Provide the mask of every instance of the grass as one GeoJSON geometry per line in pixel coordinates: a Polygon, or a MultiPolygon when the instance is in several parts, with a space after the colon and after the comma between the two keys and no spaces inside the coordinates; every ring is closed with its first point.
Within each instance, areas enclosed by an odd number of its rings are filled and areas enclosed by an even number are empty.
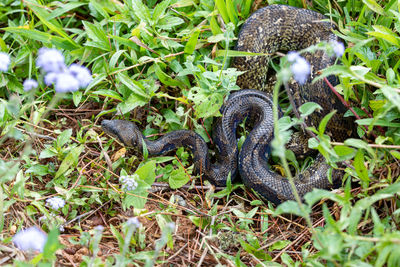
{"type": "MultiPolygon", "coordinates": [[[[134,120],[148,137],[156,138],[163,133],[179,129],[193,129],[207,140],[225,95],[236,88],[235,79],[239,73],[228,66],[240,25],[255,10],[266,4],[261,1],[221,0],[192,1],[158,0],[141,1],[95,0],[87,1],[5,0],[0,3],[0,50],[10,55],[12,62],[8,71],[0,73],[0,145],[0,264],[23,266],[40,265],[98,266],[207,265],[251,266],[300,265],[325,266],[399,266],[400,222],[399,196],[400,188],[400,89],[399,75],[400,55],[400,12],[397,1],[325,1],[267,1],[312,9],[324,14],[338,25],[337,35],[346,43],[347,49],[339,64],[324,71],[323,76],[334,74],[341,80],[336,88],[357,114],[358,138],[349,139],[342,143],[333,142],[323,134],[324,127],[318,128],[319,143],[312,143],[332,162],[345,161],[347,165],[342,187],[334,191],[317,190],[307,195],[305,203],[287,202],[277,207],[260,199],[255,193],[238,182],[216,189],[191,174],[191,160],[189,151],[180,149],[170,156],[152,157],[128,150],[103,133],[99,125],[103,118],[122,118],[134,120]],[[45,46],[59,49],[63,54],[67,64],[78,63],[91,69],[94,79],[87,88],[71,93],[59,94],[43,83],[43,74],[34,66],[38,49],[45,46]],[[12,238],[19,230],[36,225],[49,234],[43,254],[22,253],[12,245],[12,238]],[[120,176],[134,175],[138,182],[137,189],[127,192],[121,191],[120,176]],[[45,204],[54,195],[66,200],[66,205],[57,211],[45,204]],[[38,89],[24,93],[22,83],[29,77],[39,81],[38,89]],[[139,218],[140,226],[128,223],[130,217],[139,218]]],[[[294,161],[295,170],[304,166],[294,161]]]]}

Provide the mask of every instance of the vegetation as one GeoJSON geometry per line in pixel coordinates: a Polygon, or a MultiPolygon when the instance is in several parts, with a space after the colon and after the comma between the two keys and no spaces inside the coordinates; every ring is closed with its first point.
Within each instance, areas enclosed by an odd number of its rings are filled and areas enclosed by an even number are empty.
{"type": "MultiPolygon", "coordinates": [[[[91,266],[161,265],[166,264],[194,265],[265,266],[277,265],[348,266],[400,266],[400,222],[399,196],[400,188],[400,74],[400,5],[394,0],[311,1],[173,0],[156,1],[78,0],[61,1],[45,0],[2,0],[0,4],[0,50],[12,57],[8,70],[0,72],[0,263],[21,266],[47,266],[57,264],[91,266]],[[237,180],[218,190],[191,174],[192,162],[188,151],[180,149],[170,156],[151,157],[128,150],[102,132],[99,122],[104,118],[119,118],[134,120],[148,137],[156,138],[163,133],[179,129],[192,129],[209,141],[213,118],[217,117],[225,96],[238,88],[235,83],[238,72],[229,66],[235,41],[240,26],[253,11],[268,4],[286,4],[315,10],[325,15],[337,25],[336,33],[347,46],[340,63],[324,71],[322,77],[333,73],[341,80],[336,89],[357,113],[358,137],[339,143],[332,142],[324,133],[324,125],[314,132],[319,136],[319,143],[312,139],[309,144],[324,154],[332,163],[344,161],[347,165],[342,187],[334,191],[315,190],[307,195],[305,203],[290,201],[277,207],[261,199],[237,180]],[[54,48],[62,52],[67,67],[74,63],[90,68],[93,78],[86,88],[63,93],[60,87],[45,84],[43,71],[36,60],[42,47],[54,48]],[[21,253],[14,245],[19,239],[14,235],[33,225],[48,233],[42,253],[21,253]],[[38,88],[24,92],[23,82],[30,77],[38,82],[38,88]]],[[[299,163],[287,153],[279,153],[297,171],[308,165],[309,159],[299,163]]],[[[284,95],[279,100],[287,116],[291,113],[286,99],[284,95]]],[[[240,143],[244,140],[247,129],[242,128],[240,143]]],[[[288,61],[278,59],[277,69],[288,61]]],[[[287,123],[294,124],[296,120],[285,117],[287,123]]],[[[34,238],[38,231],[32,228],[34,238]]],[[[275,146],[283,148],[283,142],[275,146]]]]}

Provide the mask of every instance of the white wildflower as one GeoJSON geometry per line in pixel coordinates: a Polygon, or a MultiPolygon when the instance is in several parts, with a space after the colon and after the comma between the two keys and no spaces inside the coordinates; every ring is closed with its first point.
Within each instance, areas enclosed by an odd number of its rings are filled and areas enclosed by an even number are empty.
{"type": "Polygon", "coordinates": [[[44,247],[47,240],[47,235],[35,226],[19,232],[14,236],[12,240],[16,247],[24,251],[37,251],[42,252],[44,247]]]}
{"type": "Polygon", "coordinates": [[[47,86],[49,86],[55,83],[57,80],[58,73],[52,72],[50,72],[46,74],[44,78],[44,81],[47,86]]]}
{"type": "Polygon", "coordinates": [[[337,58],[341,57],[344,53],[345,49],[344,44],[342,42],[334,41],[332,43],[331,41],[332,48],[334,53],[337,58]]]}
{"type": "Polygon", "coordinates": [[[166,226],[171,230],[171,232],[175,231],[175,228],[176,226],[174,222],[169,222],[169,224],[168,222],[166,226]]]}
{"type": "Polygon", "coordinates": [[[85,67],[81,66],[77,64],[71,64],[71,65],[69,68],[69,72],[79,81],[80,87],[80,88],[84,88],[88,86],[92,80],[92,76],[91,75],[90,70],[85,67]]]}
{"type": "Polygon", "coordinates": [[[62,72],[65,70],[64,57],[60,51],[56,49],[42,48],[40,48],[38,53],[38,57],[36,63],[37,67],[41,68],[46,72],[54,72],[59,73],[57,72],[62,72]]]}
{"type": "Polygon", "coordinates": [[[293,74],[295,80],[301,85],[303,85],[307,80],[311,72],[311,69],[309,64],[303,57],[299,56],[298,56],[296,60],[292,64],[290,68],[293,74]]]}
{"type": "Polygon", "coordinates": [[[133,226],[135,228],[140,228],[141,224],[138,219],[137,217],[131,217],[133,218],[129,218],[127,221],[127,223],[129,226],[133,226]]]}
{"type": "Polygon", "coordinates": [[[10,57],[7,53],[1,52],[0,53],[0,71],[4,72],[8,70],[9,66],[9,65],[11,62],[10,57]]]}
{"type": "Polygon", "coordinates": [[[101,233],[102,231],[103,233],[104,227],[105,226],[99,225],[98,225],[95,227],[94,228],[96,231],[101,233]]]}
{"type": "Polygon", "coordinates": [[[29,91],[38,87],[38,84],[36,80],[32,79],[26,79],[23,83],[23,87],[24,91],[29,91]]]}
{"type": "Polygon", "coordinates": [[[69,92],[73,92],[78,90],[79,88],[79,82],[75,77],[70,74],[66,72],[62,73],[57,74],[57,76],[55,84],[55,91],[59,93],[69,92]]]}
{"type": "Polygon", "coordinates": [[[291,63],[295,62],[300,56],[298,52],[294,51],[290,51],[287,55],[287,60],[291,63]]]}
{"type": "Polygon", "coordinates": [[[65,203],[65,202],[62,198],[58,197],[53,197],[51,198],[46,200],[48,206],[54,210],[57,210],[63,207],[64,207],[65,203]]]}
{"type": "Polygon", "coordinates": [[[138,177],[138,175],[136,174],[129,176],[122,176],[119,178],[120,184],[121,182],[121,187],[123,191],[132,191],[136,189],[138,185],[137,181],[136,180],[138,177]]]}

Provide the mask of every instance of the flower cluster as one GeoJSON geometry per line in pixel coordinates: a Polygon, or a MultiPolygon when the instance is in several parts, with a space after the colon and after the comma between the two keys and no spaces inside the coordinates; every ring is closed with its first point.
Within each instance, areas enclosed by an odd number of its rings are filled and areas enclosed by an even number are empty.
{"type": "Polygon", "coordinates": [[[11,62],[10,57],[9,55],[3,52],[0,52],[0,71],[4,72],[8,70],[10,62],[11,62]]]}
{"type": "Polygon", "coordinates": [[[62,93],[67,92],[72,92],[76,91],[80,88],[86,88],[92,80],[91,72],[85,67],[81,66],[77,64],[73,64],[68,67],[66,66],[64,61],[64,57],[60,51],[56,49],[42,48],[39,51],[37,60],[36,65],[43,70],[46,74],[44,80],[46,85],[49,86],[54,84],[56,92],[62,93]]]}
{"type": "Polygon", "coordinates": [[[127,191],[132,191],[136,189],[138,185],[138,183],[136,180],[138,177],[138,175],[136,174],[129,176],[122,176],[119,178],[119,182],[120,180],[122,190],[126,192],[127,191]]]}
{"type": "Polygon", "coordinates": [[[128,219],[127,222],[128,225],[134,227],[136,230],[136,228],[140,228],[141,226],[141,224],[137,217],[132,217],[128,219]]]}
{"type": "Polygon", "coordinates": [[[34,226],[27,229],[19,232],[14,236],[12,240],[15,246],[20,249],[24,251],[37,251],[42,252],[44,247],[47,240],[47,235],[38,228],[34,226]]]}
{"type": "Polygon", "coordinates": [[[46,200],[47,204],[51,209],[56,210],[60,209],[60,208],[64,207],[65,203],[65,202],[62,198],[58,197],[53,197],[46,200]]]}
{"type": "Polygon", "coordinates": [[[292,73],[295,80],[301,85],[303,85],[307,80],[311,72],[310,64],[302,57],[296,52],[293,51],[288,53],[287,58],[288,60],[291,64],[290,69],[292,73]]]}
{"type": "Polygon", "coordinates": [[[330,43],[330,44],[334,53],[337,58],[341,57],[344,53],[345,49],[345,47],[343,43],[338,41],[333,41],[331,42],[330,43]]]}
{"type": "Polygon", "coordinates": [[[23,84],[23,87],[24,91],[29,91],[38,87],[38,84],[36,80],[32,79],[26,79],[23,84]]]}

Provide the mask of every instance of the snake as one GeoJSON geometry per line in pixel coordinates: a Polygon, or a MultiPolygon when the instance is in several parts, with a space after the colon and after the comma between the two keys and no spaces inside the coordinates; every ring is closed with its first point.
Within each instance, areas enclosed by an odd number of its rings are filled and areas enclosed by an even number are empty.
{"type": "MultiPolygon", "coordinates": [[[[205,140],[198,134],[190,130],[178,130],[170,132],[155,140],[150,140],[145,137],[135,123],[125,120],[102,120],[102,128],[104,132],[116,138],[126,146],[135,147],[140,151],[147,150],[149,155],[163,155],[182,146],[191,150],[193,155],[194,172],[217,186],[225,186],[229,177],[233,180],[238,174],[245,185],[259,193],[261,197],[276,204],[295,199],[289,180],[269,168],[268,161],[270,154],[274,127],[269,66],[271,56],[240,56],[233,59],[232,66],[244,73],[237,78],[237,83],[242,89],[232,93],[228,96],[220,110],[222,116],[217,119],[213,127],[213,140],[216,150],[216,158],[213,163],[205,140]],[[253,121],[253,127],[239,151],[236,132],[239,125],[249,118],[253,121]]],[[[235,48],[239,51],[270,54],[300,50],[316,44],[322,41],[331,42],[340,40],[333,32],[334,26],[324,15],[314,11],[283,5],[271,5],[255,11],[242,25],[235,48]]],[[[318,50],[314,53],[304,53],[304,58],[311,64],[311,73],[306,83],[302,85],[290,80],[289,92],[293,97],[296,107],[308,102],[315,102],[323,108],[309,116],[306,122],[312,126],[317,126],[323,117],[333,110],[336,110],[326,127],[325,133],[336,141],[342,141],[353,134],[353,123],[351,119],[342,117],[347,109],[323,80],[311,82],[323,69],[335,64],[335,59],[323,50],[318,50]]],[[[299,195],[303,200],[305,194],[316,188],[325,189],[340,186],[344,171],[338,168],[333,169],[329,177],[330,166],[322,155],[318,154],[313,163],[305,170],[293,177],[294,185],[299,195]]],[[[327,80],[335,87],[339,80],[334,76],[328,76],[327,80]]]]}

